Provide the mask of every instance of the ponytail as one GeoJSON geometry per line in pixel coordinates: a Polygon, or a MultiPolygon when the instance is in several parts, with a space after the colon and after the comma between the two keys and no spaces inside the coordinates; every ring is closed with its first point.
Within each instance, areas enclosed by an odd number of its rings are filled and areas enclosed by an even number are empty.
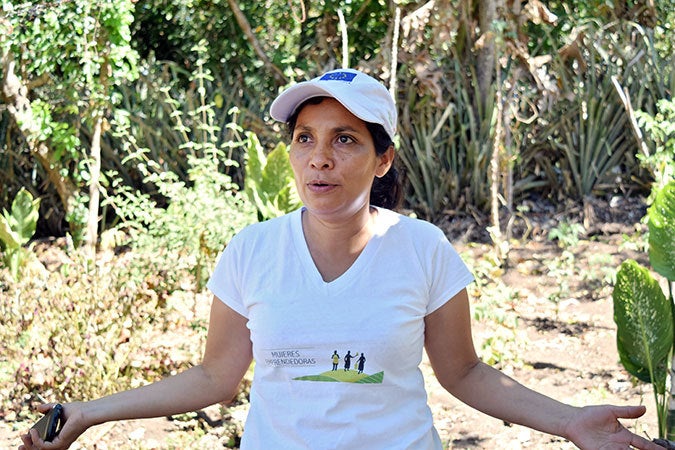
{"type": "MultiPolygon", "coordinates": [[[[384,176],[375,178],[371,189],[370,200],[371,205],[394,210],[399,207],[402,199],[402,185],[399,173],[394,162],[389,170],[384,176]]],[[[384,153],[394,144],[382,125],[368,122],[365,122],[368,129],[373,139],[376,153],[378,156],[384,153]]]]}

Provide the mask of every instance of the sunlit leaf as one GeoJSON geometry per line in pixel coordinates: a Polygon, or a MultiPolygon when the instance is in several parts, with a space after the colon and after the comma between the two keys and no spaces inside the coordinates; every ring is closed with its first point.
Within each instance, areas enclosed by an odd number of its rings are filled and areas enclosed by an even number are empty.
{"type": "Polygon", "coordinates": [[[662,275],[670,281],[675,281],[675,181],[672,181],[658,192],[652,205],[648,211],[649,223],[649,254],[650,262],[656,272],[662,275]]]}
{"type": "Polygon", "coordinates": [[[661,394],[665,391],[666,383],[668,360],[673,341],[673,321],[670,302],[665,296],[658,283],[647,270],[631,259],[621,264],[613,294],[614,308],[614,319],[617,325],[617,346],[621,362],[630,373],[643,381],[652,382],[656,391],[661,394]]]}

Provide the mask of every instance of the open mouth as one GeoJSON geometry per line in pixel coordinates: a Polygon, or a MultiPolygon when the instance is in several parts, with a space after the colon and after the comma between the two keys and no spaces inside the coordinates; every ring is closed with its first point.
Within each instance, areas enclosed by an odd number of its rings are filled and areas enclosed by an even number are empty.
{"type": "Polygon", "coordinates": [[[308,188],[313,191],[318,193],[331,191],[331,190],[337,186],[338,185],[330,183],[323,181],[313,181],[308,183],[307,184],[308,188]]]}
{"type": "Polygon", "coordinates": [[[326,187],[337,186],[334,184],[330,183],[320,180],[313,180],[308,183],[309,186],[320,187],[326,187]]]}

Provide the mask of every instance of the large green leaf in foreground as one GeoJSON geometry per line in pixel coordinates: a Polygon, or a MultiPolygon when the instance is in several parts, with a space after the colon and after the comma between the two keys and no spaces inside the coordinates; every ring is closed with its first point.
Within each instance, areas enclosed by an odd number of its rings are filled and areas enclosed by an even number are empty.
{"type": "Polygon", "coordinates": [[[665,296],[657,281],[650,275],[649,271],[631,259],[621,264],[613,294],[614,308],[614,319],[617,325],[617,345],[621,362],[630,373],[643,381],[652,383],[659,394],[663,394],[666,384],[668,358],[673,341],[673,321],[670,302],[665,296]]]}
{"type": "Polygon", "coordinates": [[[649,222],[649,252],[650,262],[656,272],[662,275],[671,282],[675,280],[675,181],[671,181],[657,193],[654,203],[650,207],[648,211],[649,222]]]}

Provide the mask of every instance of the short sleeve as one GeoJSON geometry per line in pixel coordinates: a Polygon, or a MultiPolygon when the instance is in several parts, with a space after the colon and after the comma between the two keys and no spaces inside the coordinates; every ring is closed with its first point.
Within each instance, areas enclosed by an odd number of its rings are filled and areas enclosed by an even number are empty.
{"type": "Polygon", "coordinates": [[[443,305],[471,283],[474,279],[472,274],[455,249],[439,228],[439,235],[436,241],[436,246],[431,256],[430,266],[427,271],[430,277],[429,290],[429,300],[427,308],[427,314],[431,313],[443,305]]]}
{"type": "Polygon", "coordinates": [[[244,304],[243,297],[241,293],[241,277],[242,269],[241,264],[242,260],[240,244],[241,238],[237,234],[225,248],[218,258],[215,268],[207,284],[210,291],[220,300],[235,311],[245,317],[248,317],[248,311],[244,304]]]}

